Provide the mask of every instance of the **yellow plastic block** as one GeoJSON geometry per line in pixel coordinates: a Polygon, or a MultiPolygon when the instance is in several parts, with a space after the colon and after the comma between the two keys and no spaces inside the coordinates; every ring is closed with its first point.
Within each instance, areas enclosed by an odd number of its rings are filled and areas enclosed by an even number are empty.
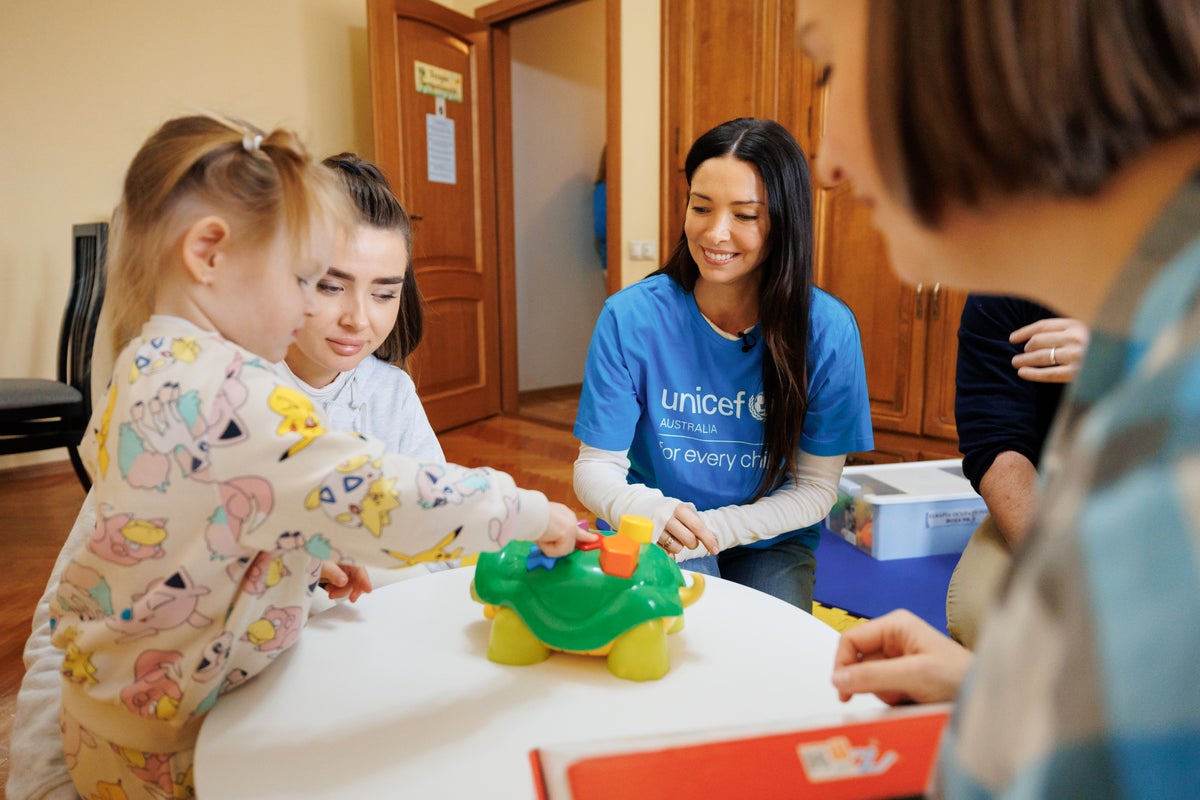
{"type": "Polygon", "coordinates": [[[629,537],[641,544],[648,544],[652,543],[653,527],[653,522],[647,518],[635,515],[623,515],[618,526],[618,533],[629,537]]]}

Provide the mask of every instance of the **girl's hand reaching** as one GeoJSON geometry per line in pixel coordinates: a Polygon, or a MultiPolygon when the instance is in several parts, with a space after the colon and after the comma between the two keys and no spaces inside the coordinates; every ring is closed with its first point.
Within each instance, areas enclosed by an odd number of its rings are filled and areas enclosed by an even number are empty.
{"type": "Polygon", "coordinates": [[[364,594],[371,592],[372,588],[369,576],[365,567],[348,564],[339,564],[335,561],[322,561],[319,582],[331,599],[338,600],[344,598],[348,598],[350,602],[354,602],[364,594]]]}
{"type": "Polygon", "coordinates": [[[550,513],[546,531],[536,542],[541,551],[550,557],[560,557],[570,554],[575,548],[577,542],[594,541],[598,535],[579,527],[576,514],[563,504],[552,502],[548,505],[550,513]]]}
{"type": "Polygon", "coordinates": [[[540,550],[548,556],[559,557],[568,555],[576,548],[576,542],[594,541],[598,535],[579,527],[576,515],[567,507],[559,503],[551,502],[549,520],[546,531],[536,542],[540,550]]]}

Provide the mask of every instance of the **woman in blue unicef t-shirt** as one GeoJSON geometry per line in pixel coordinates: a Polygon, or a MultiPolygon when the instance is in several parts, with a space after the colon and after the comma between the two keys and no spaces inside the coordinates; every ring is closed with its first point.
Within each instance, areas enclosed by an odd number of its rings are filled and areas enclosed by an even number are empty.
{"type": "Polygon", "coordinates": [[[638,514],[654,520],[657,543],[680,560],[683,567],[727,578],[811,611],[819,524],[833,505],[846,454],[874,448],[860,336],[852,312],[836,298],[812,286],[812,201],[807,159],[792,136],[777,122],[747,118],[726,122],[702,135],[690,149],[685,166],[689,189],[684,230],[669,260],[658,272],[612,296],[606,303],[591,340],[575,434],[582,442],[573,477],[577,496],[594,514],[615,524],[623,514],[638,514]]]}

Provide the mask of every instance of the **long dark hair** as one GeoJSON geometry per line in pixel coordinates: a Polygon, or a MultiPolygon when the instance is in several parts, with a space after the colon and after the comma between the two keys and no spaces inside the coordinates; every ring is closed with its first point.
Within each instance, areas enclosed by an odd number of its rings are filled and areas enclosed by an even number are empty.
{"type": "Polygon", "coordinates": [[[422,340],[424,319],[423,302],[412,266],[413,235],[410,217],[397,199],[388,182],[376,165],[352,153],[346,152],[324,159],[324,165],[338,172],[353,202],[360,223],[383,230],[399,232],[405,237],[408,262],[400,295],[400,307],[395,326],[374,353],[378,358],[404,367],[408,358],[422,340]]]}
{"type": "MultiPolygon", "coordinates": [[[[697,167],[709,159],[731,156],[755,168],[765,187],[769,220],[768,238],[760,268],[759,311],[763,343],[767,352],[761,361],[765,407],[762,476],[753,500],[776,490],[792,471],[808,403],[807,357],[812,277],[812,195],[807,159],[792,135],[777,121],[743,118],[725,122],[700,136],[690,149],[684,165],[689,187],[697,167]]],[[[700,273],[688,247],[686,233],[682,233],[670,257],[658,272],[669,276],[691,293],[700,273]]]]}

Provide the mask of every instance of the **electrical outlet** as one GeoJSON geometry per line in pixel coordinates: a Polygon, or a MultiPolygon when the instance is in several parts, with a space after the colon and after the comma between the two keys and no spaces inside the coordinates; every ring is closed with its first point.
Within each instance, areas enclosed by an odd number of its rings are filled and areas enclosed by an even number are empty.
{"type": "Polygon", "coordinates": [[[657,260],[657,246],[655,241],[651,240],[631,240],[629,243],[630,260],[657,260]]]}

